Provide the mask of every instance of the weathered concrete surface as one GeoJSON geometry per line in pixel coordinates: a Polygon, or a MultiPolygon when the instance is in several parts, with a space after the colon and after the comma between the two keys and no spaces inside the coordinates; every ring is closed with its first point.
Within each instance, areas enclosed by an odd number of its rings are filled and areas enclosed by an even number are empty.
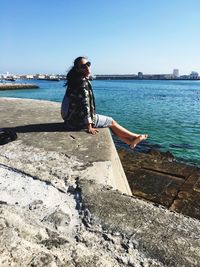
{"type": "Polygon", "coordinates": [[[198,219],[200,220],[200,188],[199,184],[200,178],[200,168],[175,161],[171,155],[154,151],[148,154],[144,154],[133,152],[128,153],[123,149],[119,149],[119,154],[125,170],[126,175],[130,185],[132,193],[137,196],[163,205],[170,209],[198,219]]]}
{"type": "Polygon", "coordinates": [[[131,194],[130,188],[127,181],[126,177],[111,137],[107,129],[100,129],[100,134],[94,136],[90,135],[84,131],[76,132],[67,132],[60,114],[60,103],[58,103],[47,101],[40,101],[24,99],[20,99],[16,100],[12,99],[1,98],[0,112],[1,120],[1,128],[5,127],[16,131],[22,143],[25,145],[43,149],[47,151],[55,151],[64,154],[69,157],[75,158],[81,161],[85,164],[85,177],[95,174],[95,178],[104,184],[111,185],[113,188],[118,189],[125,193],[131,194]]]}
{"type": "MultiPolygon", "coordinates": [[[[83,196],[77,186],[78,181],[83,181],[90,186],[91,181],[84,179],[84,165],[83,163],[59,153],[53,152],[49,152],[36,148],[23,145],[18,140],[2,147],[0,151],[0,169],[0,266],[53,266],[105,266],[140,266],[141,261],[146,266],[162,266],[162,264],[157,265],[158,260],[147,257],[137,249],[132,249],[129,253],[122,243],[123,237],[119,234],[114,235],[110,233],[100,225],[89,225],[87,222],[92,215],[89,210],[84,208],[84,202],[81,200],[83,196]],[[11,161],[15,165],[20,168],[24,167],[24,172],[7,166],[11,161]]],[[[94,184],[93,193],[95,193],[97,183],[94,184]]]]}
{"type": "Polygon", "coordinates": [[[39,86],[32,84],[25,84],[9,83],[0,83],[0,91],[7,90],[11,90],[26,89],[34,89],[39,88],[39,86]]]}
{"type": "Polygon", "coordinates": [[[139,267],[178,266],[183,267],[198,266],[200,262],[200,221],[172,212],[166,209],[113,190],[110,183],[110,176],[114,178],[114,172],[109,172],[112,165],[111,155],[107,149],[109,131],[102,131],[95,137],[89,135],[84,132],[65,132],[59,118],[59,104],[42,101],[0,99],[0,115],[1,127],[17,127],[18,140],[0,147],[0,266],[4,267],[11,266],[71,266],[91,266],[116,267],[129,266],[139,267]],[[105,168],[108,172],[106,176],[105,168]],[[99,152],[104,151],[103,155],[99,152]]]}
{"type": "Polygon", "coordinates": [[[135,248],[144,253],[147,257],[157,259],[165,266],[199,266],[200,262],[200,240],[199,236],[200,232],[200,223],[191,218],[182,216],[181,214],[171,212],[161,207],[155,207],[138,199],[128,196],[122,195],[116,192],[97,187],[96,186],[95,193],[93,189],[94,185],[92,181],[90,185],[88,183],[80,182],[80,186],[82,194],[82,200],[84,204],[84,210],[88,209],[93,216],[85,216],[85,220],[92,225],[101,225],[104,229],[108,230],[115,235],[117,233],[123,233],[124,237],[122,241],[128,252],[135,248]]]}

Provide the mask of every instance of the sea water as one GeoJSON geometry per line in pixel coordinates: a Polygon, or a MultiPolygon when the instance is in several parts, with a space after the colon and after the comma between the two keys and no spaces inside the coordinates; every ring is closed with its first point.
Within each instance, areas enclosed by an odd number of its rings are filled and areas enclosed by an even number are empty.
{"type": "MultiPolygon", "coordinates": [[[[92,83],[96,101],[97,113],[111,116],[123,126],[136,133],[148,133],[150,138],[144,143],[143,148],[156,147],[163,151],[169,151],[178,159],[184,160],[194,164],[200,165],[200,81],[187,81],[181,80],[177,81],[141,80],[94,80],[92,83]]],[[[40,86],[40,89],[5,91],[0,91],[0,97],[13,97],[39,99],[61,102],[65,91],[64,81],[54,82],[56,81],[31,81],[31,82],[40,86]]],[[[121,142],[115,138],[114,140],[117,146],[124,146],[121,142]]],[[[25,82],[30,83],[30,80],[25,82]]]]}

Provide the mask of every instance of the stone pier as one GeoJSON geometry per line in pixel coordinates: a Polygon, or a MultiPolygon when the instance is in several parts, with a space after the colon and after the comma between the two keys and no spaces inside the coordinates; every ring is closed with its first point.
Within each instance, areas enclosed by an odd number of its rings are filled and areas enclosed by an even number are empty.
{"type": "Polygon", "coordinates": [[[29,89],[35,89],[40,87],[34,84],[25,84],[9,83],[0,83],[0,91],[11,90],[29,89]]]}
{"type": "MultiPolygon", "coordinates": [[[[151,267],[166,266],[191,267],[200,265],[200,222],[195,219],[170,210],[161,205],[151,203],[131,195],[131,191],[136,190],[137,186],[129,185],[108,129],[103,129],[99,131],[98,135],[92,136],[83,131],[77,132],[68,132],[60,118],[60,104],[46,101],[0,98],[0,127],[10,129],[17,133],[18,139],[0,147],[0,266],[49,266],[90,267],[101,266],[105,267],[140,266],[151,267]]],[[[160,167],[155,161],[155,167],[160,167]]]]}

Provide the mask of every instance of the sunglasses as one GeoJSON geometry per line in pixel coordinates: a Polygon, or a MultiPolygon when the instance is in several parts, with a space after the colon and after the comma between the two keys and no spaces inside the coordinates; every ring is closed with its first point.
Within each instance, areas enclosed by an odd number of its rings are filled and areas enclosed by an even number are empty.
{"type": "Polygon", "coordinates": [[[86,69],[86,68],[91,66],[91,62],[87,61],[89,62],[85,62],[87,63],[81,65],[80,68],[82,69],[86,69]]]}

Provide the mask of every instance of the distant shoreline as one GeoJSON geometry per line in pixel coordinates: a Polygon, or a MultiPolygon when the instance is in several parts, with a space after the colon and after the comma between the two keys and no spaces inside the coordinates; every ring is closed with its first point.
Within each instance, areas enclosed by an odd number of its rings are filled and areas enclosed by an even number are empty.
{"type": "MultiPolygon", "coordinates": [[[[132,74],[97,74],[91,76],[91,80],[143,80],[156,80],[171,81],[169,80],[176,81],[198,81],[200,80],[200,76],[191,77],[188,75],[183,75],[179,77],[176,77],[159,74],[154,75],[146,75],[140,76],[132,74]]],[[[58,81],[56,82],[62,81],[66,81],[67,78],[63,75],[62,76],[58,76],[58,78],[34,78],[16,77],[12,76],[13,80],[0,79],[0,84],[5,81],[9,81],[14,83],[14,85],[17,80],[41,81],[48,81],[46,82],[55,81],[53,82],[58,81]]]]}
{"type": "Polygon", "coordinates": [[[96,80],[143,80],[141,81],[145,80],[149,80],[148,81],[152,80],[156,80],[171,81],[181,81],[179,80],[184,81],[182,80],[187,81],[199,81],[200,79],[200,78],[195,79],[183,78],[173,78],[169,79],[165,78],[146,78],[130,77],[123,76],[125,77],[108,76],[110,77],[98,77],[93,79],[96,80]]]}

